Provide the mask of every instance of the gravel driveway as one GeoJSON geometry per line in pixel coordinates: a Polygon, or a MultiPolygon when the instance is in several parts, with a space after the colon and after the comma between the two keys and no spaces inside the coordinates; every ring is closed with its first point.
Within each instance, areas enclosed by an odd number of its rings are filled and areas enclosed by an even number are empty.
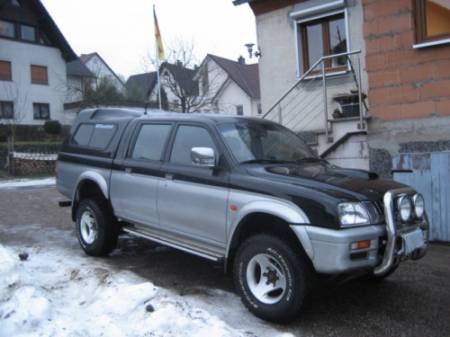
{"type": "MultiPolygon", "coordinates": [[[[125,237],[119,241],[119,254],[115,253],[104,261],[114,269],[133,271],[158,286],[166,288],[186,297],[194,295],[201,297],[206,302],[219,308],[214,312],[231,326],[240,329],[245,329],[247,325],[256,328],[248,332],[248,336],[258,336],[269,335],[275,330],[301,336],[408,336],[427,337],[450,336],[450,244],[433,244],[427,256],[419,261],[410,261],[402,265],[392,277],[380,284],[373,284],[357,281],[353,281],[340,286],[329,286],[317,291],[305,307],[303,315],[294,323],[284,326],[279,326],[263,322],[247,313],[237,298],[232,308],[220,308],[220,292],[233,293],[233,285],[230,276],[224,276],[221,268],[201,259],[170,249],[156,246],[143,240],[125,237]]],[[[69,234],[70,242],[60,241],[60,245],[79,254],[69,208],[59,208],[56,203],[62,198],[54,188],[29,189],[0,191],[0,243],[26,247],[33,246],[45,246],[47,242],[58,244],[58,233],[63,232],[69,234]]]]}

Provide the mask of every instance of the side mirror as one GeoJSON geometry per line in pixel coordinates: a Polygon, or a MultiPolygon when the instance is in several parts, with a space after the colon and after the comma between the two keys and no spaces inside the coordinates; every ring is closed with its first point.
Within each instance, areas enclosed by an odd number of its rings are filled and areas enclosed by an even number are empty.
{"type": "Polygon", "coordinates": [[[208,147],[195,147],[191,149],[191,158],[193,165],[201,167],[207,167],[212,168],[216,166],[216,159],[215,154],[213,149],[208,147]]]}

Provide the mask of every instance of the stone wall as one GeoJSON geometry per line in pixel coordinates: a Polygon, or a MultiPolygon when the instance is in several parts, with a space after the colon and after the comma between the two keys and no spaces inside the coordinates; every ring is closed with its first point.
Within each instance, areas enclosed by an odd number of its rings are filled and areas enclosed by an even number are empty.
{"type": "Polygon", "coordinates": [[[57,154],[43,154],[21,153],[15,152],[10,155],[9,159],[10,167],[10,173],[15,176],[22,176],[45,175],[45,174],[54,175],[56,172],[56,168],[57,154]]]}

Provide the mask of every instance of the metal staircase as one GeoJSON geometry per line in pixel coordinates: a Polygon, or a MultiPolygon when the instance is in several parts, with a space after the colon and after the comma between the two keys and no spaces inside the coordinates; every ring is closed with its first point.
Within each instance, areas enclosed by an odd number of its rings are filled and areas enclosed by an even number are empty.
{"type": "Polygon", "coordinates": [[[319,155],[326,157],[353,136],[358,135],[365,135],[367,131],[368,110],[364,100],[364,95],[361,88],[361,65],[360,58],[361,50],[337,54],[322,57],[307,70],[270,108],[262,118],[278,122],[303,136],[311,146],[315,147],[319,155]]]}

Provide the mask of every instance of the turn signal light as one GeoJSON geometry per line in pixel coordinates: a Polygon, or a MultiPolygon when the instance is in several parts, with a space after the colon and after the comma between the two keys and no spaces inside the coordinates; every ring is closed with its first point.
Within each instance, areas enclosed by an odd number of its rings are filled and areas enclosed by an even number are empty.
{"type": "Polygon", "coordinates": [[[370,240],[363,240],[356,242],[352,243],[351,248],[353,250],[367,249],[370,248],[370,240]]]}

